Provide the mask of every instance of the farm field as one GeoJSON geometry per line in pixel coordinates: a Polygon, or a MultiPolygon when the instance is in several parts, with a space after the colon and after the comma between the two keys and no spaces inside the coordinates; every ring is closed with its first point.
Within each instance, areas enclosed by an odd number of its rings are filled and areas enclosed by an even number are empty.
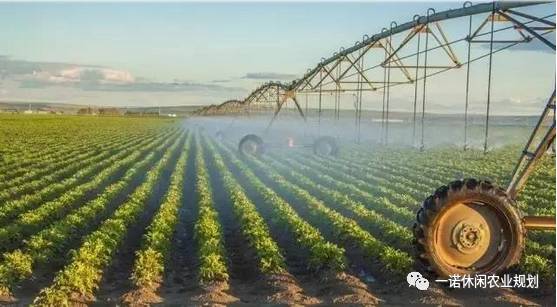
{"type": "MultiPolygon", "coordinates": [[[[522,259],[513,272],[540,274],[539,289],[448,290],[434,283],[425,293],[408,287],[405,276],[415,267],[412,227],[421,202],[437,188],[456,179],[474,177],[505,186],[521,149],[521,144],[503,146],[488,153],[442,146],[420,152],[411,148],[342,144],[340,155],[335,158],[315,156],[309,149],[276,149],[259,158],[240,156],[233,140],[218,140],[200,125],[181,119],[30,116],[0,116],[0,303],[45,306],[124,304],[139,305],[162,303],[179,305],[224,304],[385,304],[389,305],[428,304],[492,305],[496,304],[555,305],[555,232],[530,231],[522,259]]],[[[555,156],[546,155],[518,199],[519,208],[526,214],[555,215],[555,156]]]]}

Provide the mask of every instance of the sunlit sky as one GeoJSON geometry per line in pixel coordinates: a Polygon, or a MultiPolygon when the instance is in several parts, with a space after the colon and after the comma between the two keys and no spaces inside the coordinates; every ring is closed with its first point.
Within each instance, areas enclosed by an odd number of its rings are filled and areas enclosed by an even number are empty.
{"type": "MultiPolygon", "coordinates": [[[[328,2],[294,3],[290,2],[268,3],[184,3],[0,3],[0,68],[2,75],[0,86],[0,101],[36,101],[125,106],[188,105],[219,103],[230,98],[242,98],[258,85],[270,79],[287,82],[298,77],[318,63],[321,57],[328,57],[341,46],[351,46],[365,34],[375,34],[392,21],[403,23],[411,20],[414,14],[424,14],[429,6],[439,11],[462,6],[461,2],[391,2],[332,3],[328,2]],[[179,88],[167,86],[175,83],[182,84],[179,88]]],[[[536,113],[553,88],[555,69],[555,53],[537,46],[499,53],[494,59],[494,101],[501,101],[501,113],[536,113]]],[[[428,95],[432,100],[432,111],[450,112],[456,89],[464,88],[462,72],[453,76],[429,82],[428,95]]],[[[480,111],[485,96],[484,73],[478,72],[472,99],[480,111]]],[[[444,26],[449,36],[461,38],[466,31],[464,19],[457,22],[447,22],[444,26]]],[[[406,109],[410,91],[393,93],[394,108],[406,109]]],[[[556,8],[553,4],[525,9],[539,16],[553,14],[556,8]]],[[[377,108],[376,95],[363,98],[367,109],[377,108]]],[[[456,48],[457,55],[464,60],[464,48],[456,48]]]]}

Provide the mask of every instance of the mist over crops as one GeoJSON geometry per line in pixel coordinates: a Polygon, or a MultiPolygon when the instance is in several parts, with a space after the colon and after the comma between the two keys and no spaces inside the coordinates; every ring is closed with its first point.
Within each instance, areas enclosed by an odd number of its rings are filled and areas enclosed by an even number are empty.
{"type": "MultiPolygon", "coordinates": [[[[375,147],[384,143],[387,126],[381,120],[381,113],[363,114],[358,129],[357,118],[353,112],[346,112],[338,119],[334,118],[330,110],[324,110],[330,112],[323,112],[321,119],[315,113],[309,113],[305,122],[297,113],[280,114],[268,129],[272,115],[254,115],[250,117],[228,116],[204,117],[191,120],[213,135],[219,133],[230,139],[239,141],[241,137],[249,133],[260,135],[266,141],[273,143],[287,143],[289,137],[294,138],[296,143],[311,143],[316,137],[326,135],[335,137],[338,141],[349,144],[358,143],[375,147]]],[[[525,144],[537,121],[537,117],[529,116],[491,116],[489,125],[488,144],[490,148],[498,148],[502,146],[512,144],[516,145],[525,144]]],[[[424,145],[428,148],[443,146],[464,147],[464,115],[448,115],[428,114],[424,122],[424,145]]],[[[390,119],[388,126],[388,145],[407,147],[418,147],[421,143],[421,120],[418,115],[414,126],[411,113],[403,113],[390,119]]],[[[467,143],[470,148],[483,148],[485,133],[485,117],[480,115],[469,117],[467,143]]]]}

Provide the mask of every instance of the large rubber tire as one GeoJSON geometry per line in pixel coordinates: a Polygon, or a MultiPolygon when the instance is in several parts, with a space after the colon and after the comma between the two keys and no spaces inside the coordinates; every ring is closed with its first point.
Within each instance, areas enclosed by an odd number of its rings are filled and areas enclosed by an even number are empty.
{"type": "Polygon", "coordinates": [[[334,156],[338,155],[339,149],[336,141],[333,137],[327,136],[322,136],[315,140],[314,144],[313,145],[313,150],[316,155],[327,156],[334,156]]]}
{"type": "Polygon", "coordinates": [[[414,243],[417,254],[417,265],[419,270],[433,277],[441,277],[446,278],[454,274],[462,275],[489,274],[496,274],[516,264],[520,259],[525,243],[525,230],[520,212],[516,207],[515,202],[501,189],[488,182],[471,179],[455,181],[438,189],[424,201],[417,214],[417,220],[413,229],[415,239],[414,243]]]}
{"type": "Polygon", "coordinates": [[[257,156],[262,154],[264,151],[264,144],[262,139],[258,136],[254,134],[248,134],[241,139],[239,143],[239,148],[238,146],[239,152],[243,155],[253,155],[257,156]]]}

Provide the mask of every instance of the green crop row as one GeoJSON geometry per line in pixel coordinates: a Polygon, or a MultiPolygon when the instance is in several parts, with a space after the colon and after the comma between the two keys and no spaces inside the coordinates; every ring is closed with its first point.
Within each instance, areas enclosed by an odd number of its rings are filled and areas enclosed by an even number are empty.
{"type": "Polygon", "coordinates": [[[122,156],[112,164],[104,169],[96,175],[89,181],[63,194],[63,196],[43,204],[34,210],[29,211],[20,215],[13,221],[5,227],[0,228],[0,244],[2,247],[0,250],[4,250],[13,245],[21,242],[24,237],[33,233],[62,217],[76,206],[84,205],[79,201],[87,192],[102,186],[111,181],[114,174],[130,167],[141,157],[161,143],[162,139],[151,144],[147,144],[135,149],[127,156],[122,156]]]}
{"type": "Polygon", "coordinates": [[[98,186],[88,181],[89,177],[98,173],[106,167],[128,155],[136,148],[140,148],[148,144],[152,140],[145,140],[133,147],[126,149],[103,160],[84,168],[77,172],[72,176],[60,182],[48,186],[31,195],[26,195],[19,199],[13,201],[9,201],[0,207],[0,225],[5,224],[8,220],[28,211],[33,209],[42,204],[50,198],[58,196],[61,198],[72,198],[76,192],[76,199],[82,196],[88,191],[95,189],[98,186]]]}
{"type": "Polygon", "coordinates": [[[203,149],[200,143],[199,137],[196,137],[196,146],[197,150],[196,161],[196,167],[197,175],[195,188],[199,210],[198,219],[194,227],[194,236],[197,242],[199,267],[198,277],[200,284],[207,285],[216,282],[227,282],[229,277],[223,240],[222,228],[218,218],[218,214],[214,207],[213,201],[212,190],[207,169],[205,163],[203,149]]]}
{"type": "Polygon", "coordinates": [[[15,199],[24,195],[41,189],[53,183],[61,181],[75,173],[80,169],[99,162],[105,159],[111,155],[122,151],[128,148],[132,148],[141,142],[153,138],[136,138],[126,141],[107,145],[104,149],[100,149],[82,154],[78,154],[73,157],[57,163],[53,163],[46,167],[41,168],[28,171],[25,175],[18,177],[6,184],[6,188],[0,188],[0,203],[4,202],[11,199],[15,199]]]}
{"type": "Polygon", "coordinates": [[[90,118],[86,120],[79,117],[38,118],[28,117],[5,117],[0,115],[0,122],[5,124],[1,126],[0,144],[10,144],[0,150],[0,174],[4,174],[9,170],[20,167],[20,163],[24,161],[36,165],[43,159],[55,155],[63,159],[68,155],[60,155],[64,148],[81,148],[82,151],[96,145],[102,147],[103,143],[117,135],[128,135],[145,136],[169,128],[176,129],[168,124],[172,121],[123,118],[90,118]],[[101,142],[96,143],[97,139],[101,142]]]}
{"type": "Polygon", "coordinates": [[[131,121],[114,122],[108,119],[106,125],[93,123],[96,121],[82,121],[78,123],[73,119],[67,118],[45,122],[22,118],[10,122],[10,125],[1,126],[4,133],[10,136],[9,145],[0,155],[0,182],[6,181],[26,173],[30,170],[41,170],[51,165],[47,161],[62,161],[84,152],[95,150],[102,150],[118,139],[132,137],[147,137],[165,131],[170,132],[176,128],[171,126],[167,126],[163,123],[140,123],[130,125],[131,121]]]}
{"type": "Polygon", "coordinates": [[[61,220],[42,230],[28,239],[22,248],[8,253],[4,253],[0,267],[0,295],[10,296],[13,288],[20,282],[30,277],[36,267],[53,260],[55,256],[61,256],[71,242],[82,235],[108,213],[110,205],[116,197],[129,187],[132,181],[143,174],[143,170],[153,163],[156,157],[155,153],[163,151],[168,146],[170,140],[156,148],[144,158],[129,169],[121,179],[107,187],[100,195],[61,220]]]}
{"type": "Polygon", "coordinates": [[[182,188],[184,180],[186,164],[191,148],[191,133],[187,138],[175,168],[171,176],[171,180],[169,188],[159,209],[148,228],[146,233],[143,238],[141,249],[137,251],[131,278],[137,288],[145,288],[154,291],[162,281],[165,265],[168,260],[168,255],[171,248],[171,241],[178,218],[178,211],[183,199],[182,188]]]}
{"type": "MultiPolygon", "coordinates": [[[[37,165],[20,169],[15,173],[19,173],[11,179],[4,178],[0,183],[0,196],[2,199],[6,199],[7,190],[15,186],[20,186],[35,181],[41,181],[47,183],[49,183],[63,177],[63,175],[57,175],[72,173],[64,170],[73,162],[83,160],[94,157],[100,154],[103,150],[93,145],[90,149],[83,149],[79,152],[75,152],[65,153],[68,155],[64,158],[58,157],[57,159],[51,158],[45,158],[37,165]]],[[[115,138],[103,144],[105,148],[113,148],[117,150],[133,144],[141,139],[138,137],[126,137],[122,135],[117,138],[115,138]]]]}
{"type": "Polygon", "coordinates": [[[309,257],[308,266],[316,270],[324,270],[341,271],[347,267],[347,262],[344,253],[344,249],[326,240],[318,230],[300,217],[292,207],[282,198],[266,185],[248,168],[246,164],[237,157],[226,147],[220,145],[219,148],[221,152],[230,163],[236,167],[245,179],[248,184],[250,184],[264,201],[268,208],[272,209],[273,215],[272,222],[278,223],[279,227],[286,229],[295,237],[298,244],[309,252],[309,257]]]}
{"type": "Polygon", "coordinates": [[[294,183],[305,189],[315,196],[319,195],[322,200],[330,206],[339,211],[349,212],[368,226],[387,243],[397,248],[407,252],[412,248],[412,244],[413,236],[409,228],[396,223],[377,212],[368,208],[360,202],[353,200],[347,195],[340,192],[336,191],[334,186],[324,186],[319,184],[313,175],[311,168],[288,159],[289,164],[281,164],[277,161],[273,161],[273,166],[284,176],[294,183]]]}
{"type": "Polygon", "coordinates": [[[92,299],[102,277],[103,271],[111,261],[114,254],[125,238],[129,227],[138,219],[158,181],[163,169],[168,165],[172,156],[180,142],[176,140],[173,145],[147,174],[146,179],[115,212],[110,218],[104,221],[98,229],[85,238],[80,248],[73,253],[71,261],[57,274],[52,285],[41,290],[38,296],[34,301],[33,306],[68,306],[75,295],[88,299],[92,299]]]}
{"type": "Polygon", "coordinates": [[[210,154],[222,180],[228,196],[232,202],[235,215],[239,222],[242,233],[247,239],[250,245],[255,252],[258,262],[258,267],[261,272],[265,274],[273,274],[284,273],[286,270],[283,257],[276,242],[272,239],[267,226],[263,219],[259,214],[255,206],[250,200],[242,188],[228,169],[219,153],[215,150],[214,146],[205,140],[205,144],[209,150],[210,154]]]}
{"type": "Polygon", "coordinates": [[[68,156],[73,156],[81,153],[100,149],[101,145],[109,144],[123,137],[131,137],[124,135],[112,136],[107,140],[105,135],[99,133],[99,136],[89,140],[83,140],[79,142],[71,143],[62,143],[55,147],[37,147],[35,151],[31,154],[28,152],[19,152],[19,155],[14,152],[13,156],[3,156],[4,162],[0,167],[0,180],[5,182],[20,175],[25,174],[32,169],[41,169],[49,166],[52,162],[66,160],[68,156]],[[9,161],[12,163],[7,163],[4,161],[9,161]]]}
{"type": "Polygon", "coordinates": [[[380,174],[374,175],[370,172],[362,176],[358,176],[357,172],[352,168],[348,167],[342,163],[330,160],[326,162],[322,161],[319,157],[312,159],[308,157],[303,159],[302,163],[310,165],[315,169],[332,176],[338,180],[352,185],[354,188],[376,197],[384,197],[394,204],[401,210],[405,210],[410,213],[415,211],[420,202],[408,194],[404,192],[404,188],[400,186],[397,188],[391,186],[391,180],[383,178],[379,179],[380,174]]]}
{"type": "Polygon", "coordinates": [[[272,168],[260,161],[252,159],[253,165],[264,172],[267,177],[275,183],[278,187],[291,194],[304,203],[312,216],[316,219],[320,219],[327,220],[332,227],[335,233],[341,238],[349,240],[358,246],[368,256],[378,259],[387,271],[398,276],[404,276],[410,271],[413,265],[413,259],[406,253],[391,247],[378,240],[368,232],[364,230],[353,220],[346,217],[334,210],[326,206],[320,201],[303,189],[293,184],[280,175],[272,168]]]}

